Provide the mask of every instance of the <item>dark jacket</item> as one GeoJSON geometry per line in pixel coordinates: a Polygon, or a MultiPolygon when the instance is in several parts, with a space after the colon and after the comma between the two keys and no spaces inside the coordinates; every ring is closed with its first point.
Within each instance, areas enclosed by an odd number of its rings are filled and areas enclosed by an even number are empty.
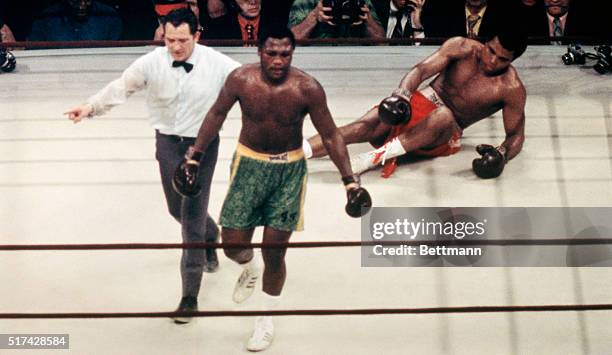
{"type": "MultiPolygon", "coordinates": [[[[204,25],[204,31],[202,35],[202,39],[242,39],[242,33],[238,19],[238,13],[235,11],[230,11],[225,15],[214,19],[210,19],[206,25],[204,25]]],[[[279,22],[279,18],[276,13],[264,11],[263,4],[261,9],[258,33],[261,34],[263,30],[273,24],[279,22]]]]}
{"type": "Polygon", "coordinates": [[[59,3],[51,6],[43,11],[32,24],[32,29],[29,38],[32,41],[68,41],[91,40],[120,40],[122,33],[122,22],[120,17],[115,10],[111,7],[93,0],[88,18],[84,21],[78,21],[73,18],[68,9],[64,3],[59,3]]]}
{"type": "MultiPolygon", "coordinates": [[[[427,0],[424,6],[421,19],[425,30],[426,37],[442,37],[467,36],[465,9],[465,0],[427,0]]],[[[489,0],[486,10],[481,21],[478,36],[486,40],[496,34],[498,28],[505,16],[508,16],[509,7],[505,0],[489,0]]]]}
{"type": "Polygon", "coordinates": [[[240,39],[242,38],[240,26],[237,17],[236,13],[232,12],[217,18],[211,19],[204,26],[204,30],[202,34],[202,39],[206,40],[209,39],[240,39]]]}
{"type": "MultiPolygon", "coordinates": [[[[596,30],[598,23],[596,14],[587,15],[577,1],[571,3],[567,16],[563,36],[584,36],[591,37],[597,35],[596,30]]],[[[543,40],[532,41],[533,44],[550,44],[549,21],[546,11],[542,4],[538,9],[537,13],[529,14],[526,19],[528,24],[528,33],[530,37],[536,37],[543,38],[543,40]]],[[[566,44],[572,41],[562,41],[566,44]]],[[[592,41],[579,41],[583,43],[592,41]]]]}
{"type": "MultiPolygon", "coordinates": [[[[390,13],[391,10],[390,5],[391,0],[381,0],[377,1],[372,1],[379,19],[385,33],[387,32],[390,13]]],[[[409,36],[413,30],[407,26],[404,29],[404,36],[409,36]]]]}

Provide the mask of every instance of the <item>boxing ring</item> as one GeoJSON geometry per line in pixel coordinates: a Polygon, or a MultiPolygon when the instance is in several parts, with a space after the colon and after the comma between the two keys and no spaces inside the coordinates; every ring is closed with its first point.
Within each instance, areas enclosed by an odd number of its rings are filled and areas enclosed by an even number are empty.
{"type": "MultiPolygon", "coordinates": [[[[0,244],[175,243],[180,242],[179,227],[166,212],[154,151],[154,133],[148,124],[142,92],[104,116],[73,125],[62,113],[100,89],[139,56],[153,48],[119,48],[33,50],[16,52],[18,63],[16,72],[0,74],[0,244]]],[[[526,139],[522,153],[508,164],[500,179],[480,180],[470,170],[476,144],[498,144],[505,138],[500,113],[465,130],[462,151],[452,156],[402,164],[390,179],[382,179],[378,170],[361,176],[376,206],[608,207],[612,198],[612,91],[610,75],[599,75],[588,67],[564,66],[559,58],[564,47],[531,47],[514,63],[528,91],[526,111],[526,139]]],[[[281,309],[425,308],[430,307],[570,304],[611,304],[612,270],[602,268],[361,268],[359,248],[290,249],[286,257],[288,273],[281,309]]],[[[605,354],[612,345],[612,318],[609,311],[584,312],[541,312],[400,314],[325,316],[287,316],[275,318],[276,337],[267,354],[349,353],[354,354],[605,354]]],[[[0,313],[91,312],[170,312],[180,298],[179,249],[162,250],[0,251],[0,313]]],[[[93,354],[227,354],[246,353],[244,342],[253,327],[251,317],[201,317],[187,326],[177,326],[166,318],[78,319],[0,319],[2,333],[69,333],[71,352],[93,354]]],[[[356,119],[392,91],[407,70],[433,51],[436,47],[297,47],[293,64],[316,77],[326,90],[330,110],[339,126],[356,119]]],[[[345,194],[337,172],[329,159],[309,160],[309,178],[305,212],[305,231],[293,235],[293,242],[360,240],[361,222],[344,215],[345,194]]],[[[220,254],[220,271],[205,275],[199,301],[201,311],[248,310],[256,308],[257,294],[242,305],[232,304],[231,293],[240,268],[220,254]]],[[[240,111],[236,104],[223,127],[219,159],[211,191],[210,213],[217,218],[228,186],[230,161],[240,129],[240,111]]],[[[255,48],[224,48],[220,49],[241,63],[258,61],[255,48]]],[[[368,150],[368,144],[350,146],[352,154],[368,150]]],[[[309,121],[305,123],[305,137],[315,132],[309,121]]]]}

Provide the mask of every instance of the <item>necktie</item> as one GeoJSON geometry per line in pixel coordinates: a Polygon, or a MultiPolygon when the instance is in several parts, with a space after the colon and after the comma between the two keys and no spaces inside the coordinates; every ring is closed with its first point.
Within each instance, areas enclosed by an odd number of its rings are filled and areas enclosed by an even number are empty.
{"type": "Polygon", "coordinates": [[[403,13],[399,11],[397,11],[396,13],[395,11],[396,22],[391,38],[399,38],[403,37],[403,32],[402,25],[401,21],[403,17],[403,13]]]}
{"type": "Polygon", "coordinates": [[[187,73],[189,73],[193,68],[193,64],[189,63],[188,63],[185,61],[173,61],[172,66],[174,68],[182,66],[187,73]]]}
{"type": "Polygon", "coordinates": [[[477,33],[475,31],[475,27],[481,17],[478,15],[469,15],[467,19],[468,29],[468,38],[472,38],[472,39],[477,37],[477,33]]]}
{"type": "MultiPolygon", "coordinates": [[[[553,21],[553,36],[558,37],[563,36],[563,31],[561,26],[561,22],[560,18],[556,17],[555,17],[553,21]]],[[[551,44],[561,45],[562,43],[559,41],[555,41],[551,44]]]]}

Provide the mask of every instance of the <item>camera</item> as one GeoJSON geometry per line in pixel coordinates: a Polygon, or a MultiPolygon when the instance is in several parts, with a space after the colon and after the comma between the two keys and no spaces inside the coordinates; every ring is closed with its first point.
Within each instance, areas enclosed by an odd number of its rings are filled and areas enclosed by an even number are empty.
{"type": "Polygon", "coordinates": [[[612,70],[612,48],[608,45],[602,45],[595,48],[597,56],[597,63],[592,67],[600,74],[604,74],[612,70]]]}
{"type": "Polygon", "coordinates": [[[326,14],[334,18],[332,21],[336,24],[348,24],[353,23],[359,21],[359,17],[362,13],[361,7],[365,6],[365,0],[323,0],[323,6],[332,8],[331,13],[326,14]]]}
{"type": "Polygon", "coordinates": [[[565,65],[578,64],[586,64],[587,53],[583,50],[579,44],[570,44],[567,49],[567,53],[563,54],[561,58],[565,65]]]}
{"type": "Polygon", "coordinates": [[[14,56],[11,52],[6,50],[4,47],[0,47],[0,70],[4,72],[10,72],[14,70],[16,66],[16,60],[14,56]]]}

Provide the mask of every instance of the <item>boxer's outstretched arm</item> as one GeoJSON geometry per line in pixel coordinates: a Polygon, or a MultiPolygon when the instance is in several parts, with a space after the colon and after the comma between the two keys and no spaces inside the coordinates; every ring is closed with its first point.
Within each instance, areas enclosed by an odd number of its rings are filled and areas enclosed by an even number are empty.
{"type": "Polygon", "coordinates": [[[340,172],[341,176],[349,176],[353,174],[351,167],[348,153],[344,139],[340,131],[335,124],[333,120],[327,105],[325,92],[320,84],[313,78],[312,82],[307,85],[306,92],[304,96],[309,98],[308,107],[308,112],[311,118],[313,124],[320,135],[323,143],[332,160],[340,172]]]}
{"type": "Polygon", "coordinates": [[[475,47],[466,38],[460,37],[453,37],[445,42],[437,51],[427,58],[413,67],[403,78],[400,83],[399,87],[410,92],[415,92],[424,81],[441,72],[453,61],[465,57],[471,53],[475,47]]]}
{"type": "Polygon", "coordinates": [[[215,102],[206,115],[198,132],[198,136],[194,145],[194,149],[199,152],[204,152],[205,150],[218,134],[227,115],[238,98],[237,93],[241,80],[239,76],[240,67],[229,74],[215,102]]]}
{"type": "Polygon", "coordinates": [[[505,150],[506,154],[506,160],[509,160],[513,158],[521,151],[525,137],[524,133],[525,125],[525,114],[524,110],[526,101],[526,91],[522,83],[517,78],[517,82],[513,85],[507,88],[507,94],[505,95],[504,106],[502,113],[503,117],[504,128],[506,133],[506,138],[501,145],[505,150]]]}

